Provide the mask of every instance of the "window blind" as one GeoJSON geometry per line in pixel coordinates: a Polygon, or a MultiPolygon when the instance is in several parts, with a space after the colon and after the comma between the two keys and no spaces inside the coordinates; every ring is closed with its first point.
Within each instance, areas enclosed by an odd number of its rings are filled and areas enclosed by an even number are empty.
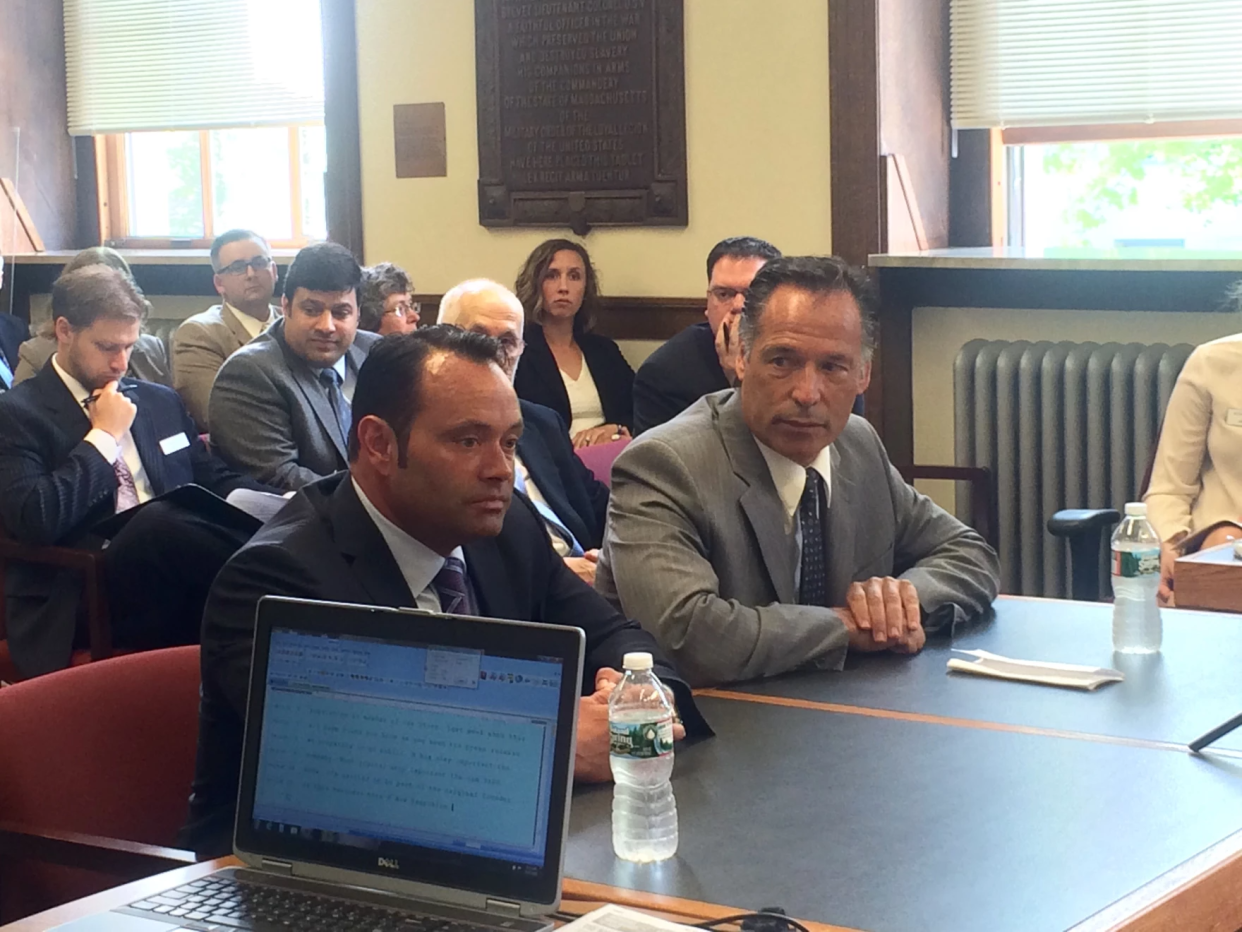
{"type": "Polygon", "coordinates": [[[1242,118],[1242,0],[950,0],[952,124],[958,128],[977,128],[1192,121],[1242,118]]]}
{"type": "Polygon", "coordinates": [[[159,130],[256,126],[323,121],[322,51],[319,0],[63,0],[69,133],[79,135],[159,130]]]}

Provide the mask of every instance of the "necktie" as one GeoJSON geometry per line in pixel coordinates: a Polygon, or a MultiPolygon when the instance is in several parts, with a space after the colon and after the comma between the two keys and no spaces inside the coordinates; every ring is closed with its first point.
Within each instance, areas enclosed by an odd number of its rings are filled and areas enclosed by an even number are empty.
{"type": "Polygon", "coordinates": [[[134,477],[119,450],[117,457],[113,464],[118,483],[116,501],[116,509],[118,513],[137,506],[139,502],[134,477]]]}
{"type": "Polygon", "coordinates": [[[824,534],[824,510],[825,501],[822,478],[815,469],[808,467],[804,489],[799,506],[799,514],[802,542],[799,604],[824,606],[828,605],[826,553],[824,534]]]}
{"type": "Polygon", "coordinates": [[[336,417],[341,430],[343,439],[347,444],[352,417],[350,406],[341,392],[341,377],[334,367],[320,371],[319,377],[326,390],[329,402],[336,417]]]}
{"type": "Polygon", "coordinates": [[[584,555],[584,549],[576,538],[545,501],[529,496],[523,470],[515,465],[515,488],[520,492],[527,495],[534,506],[549,528],[558,536],[568,544],[570,550],[569,557],[580,557],[584,555]]]}
{"type": "Polygon", "coordinates": [[[450,556],[433,579],[432,583],[440,598],[442,611],[447,614],[475,614],[476,610],[472,601],[463,563],[460,559],[450,556]]]}
{"type": "Polygon", "coordinates": [[[6,390],[12,387],[14,375],[13,371],[2,353],[0,353],[0,390],[6,390]]]}

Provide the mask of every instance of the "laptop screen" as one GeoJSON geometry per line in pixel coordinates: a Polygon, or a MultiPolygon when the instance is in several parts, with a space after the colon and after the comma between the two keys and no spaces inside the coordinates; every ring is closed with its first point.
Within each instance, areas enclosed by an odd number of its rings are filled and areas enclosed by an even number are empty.
{"type": "Polygon", "coordinates": [[[375,847],[383,840],[473,854],[538,866],[543,866],[562,670],[560,662],[490,655],[481,651],[315,634],[280,628],[272,631],[252,820],[256,828],[341,844],[375,847]]]}
{"type": "Polygon", "coordinates": [[[573,726],[580,686],[583,636],[579,629],[266,597],[259,603],[236,831],[236,848],[245,856],[307,865],[308,875],[335,868],[534,904],[550,904],[557,899],[573,759],[573,726]]]}

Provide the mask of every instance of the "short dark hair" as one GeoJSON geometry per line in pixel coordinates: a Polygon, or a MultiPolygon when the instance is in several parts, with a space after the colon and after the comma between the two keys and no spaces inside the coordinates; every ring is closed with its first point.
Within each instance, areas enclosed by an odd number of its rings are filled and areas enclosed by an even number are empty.
{"type": "Polygon", "coordinates": [[[874,286],[863,270],[851,266],[842,259],[835,257],[801,256],[774,259],[763,266],[755,276],[747,293],[739,325],[743,351],[748,353],[767,304],[775,290],[786,285],[820,295],[841,292],[849,293],[857,304],[861,317],[863,358],[869,359],[878,341],[878,296],[874,286]]]}
{"type": "Polygon", "coordinates": [[[351,463],[355,461],[360,449],[357,425],[365,416],[372,415],[384,420],[394,430],[398,445],[398,465],[404,467],[407,461],[406,448],[413,423],[421,408],[421,385],[428,358],[436,353],[448,353],[479,364],[494,363],[503,369],[504,355],[500,342],[494,338],[448,325],[433,325],[405,334],[391,334],[374,344],[358,373],[351,406],[352,420],[348,441],[348,455],[351,463]]]}
{"type": "Polygon", "coordinates": [[[362,281],[358,299],[360,314],[359,327],[368,331],[378,331],[384,312],[384,302],[391,295],[413,292],[413,283],[408,274],[400,267],[390,262],[383,262],[362,270],[362,281]]]}
{"type": "Polygon", "coordinates": [[[312,291],[339,293],[353,290],[356,294],[362,278],[361,268],[351,252],[340,244],[324,242],[305,247],[299,251],[287,270],[284,283],[283,296],[291,301],[298,287],[312,291]]]}
{"type": "Polygon", "coordinates": [[[557,238],[545,241],[536,247],[529,255],[515,282],[514,292],[523,306],[528,321],[541,324],[543,315],[542,298],[542,281],[556,254],[561,251],[572,251],[582,259],[585,270],[585,286],[582,304],[573,321],[573,332],[578,335],[584,334],[592,328],[600,302],[598,279],[585,246],[570,240],[557,238]]]}
{"type": "Polygon", "coordinates": [[[118,319],[130,319],[141,322],[146,318],[147,305],[142,293],[129,275],[106,264],[94,264],[61,274],[52,285],[52,320],[64,317],[74,329],[88,328],[99,318],[118,319]]]}
{"type": "Polygon", "coordinates": [[[778,248],[765,240],[749,236],[737,236],[724,239],[717,243],[708,254],[706,265],[708,281],[710,281],[715,265],[723,258],[743,259],[752,258],[760,258],[768,261],[779,258],[783,255],[778,248]]]}
{"type": "Polygon", "coordinates": [[[249,229],[235,228],[220,234],[214,239],[210,248],[210,259],[213,270],[218,271],[218,263],[220,251],[224,246],[234,242],[252,240],[261,244],[269,257],[271,251],[268,242],[264,237],[249,229]]]}

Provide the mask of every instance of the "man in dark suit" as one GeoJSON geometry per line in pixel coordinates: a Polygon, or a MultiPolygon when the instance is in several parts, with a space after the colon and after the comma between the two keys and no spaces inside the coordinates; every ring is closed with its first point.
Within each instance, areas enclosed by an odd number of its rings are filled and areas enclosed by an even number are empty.
{"type": "Polygon", "coordinates": [[[294,490],[346,467],[350,409],[357,374],[371,345],[381,338],[375,333],[358,332],[359,314],[357,295],[362,273],[357,261],[342,245],[321,242],[300,251],[287,271],[282,300],[282,318],[271,325],[265,333],[233,354],[222,366],[211,389],[209,409],[212,445],[227,463],[258,480],[285,490],[294,490]]]}
{"type": "MultiPolygon", "coordinates": [[[[518,443],[515,460],[515,484],[527,495],[545,520],[553,546],[570,568],[589,584],[594,585],[595,568],[605,524],[609,493],[608,486],[598,480],[573,451],[564,421],[550,408],[524,400],[519,400],[525,429],[518,443]]],[[[502,367],[512,382],[523,351],[524,312],[520,301],[509,289],[488,279],[473,279],[453,287],[442,298],[437,321],[498,339],[504,353],[502,367]]]]}
{"type": "Polygon", "coordinates": [[[552,549],[540,517],[527,498],[513,494],[513,458],[523,427],[516,395],[500,365],[501,351],[496,340],[450,327],[437,326],[386,338],[372,353],[360,375],[355,396],[349,471],[307,486],[224,567],[213,586],[204,615],[199,745],[190,816],[182,841],[206,857],[227,852],[234,818],[256,604],[264,594],[404,607],[578,626],[586,632],[587,647],[575,764],[577,779],[608,779],[607,696],[620,677],[616,670],[627,651],[652,651],[660,677],[670,685],[687,731],[709,733],[687,689],[648,634],[621,616],[570,571],[552,549]]]}
{"type": "MultiPolygon", "coordinates": [[[[29,336],[28,324],[11,314],[0,313],[0,393],[13,387],[15,374],[19,358],[19,347],[29,336]]],[[[2,257],[0,257],[0,288],[2,288],[4,267],[2,257]]]]}
{"type": "Polygon", "coordinates": [[[757,271],[769,260],[780,257],[780,251],[770,243],[753,236],[729,237],[714,246],[707,259],[707,292],[706,321],[688,327],[664,343],[639,368],[634,381],[633,395],[635,435],[672,419],[704,395],[729,388],[734,382],[733,360],[737,353],[736,324],[742,309],[745,293],[757,271]]]}
{"type": "MultiPolygon", "coordinates": [[[[224,497],[237,488],[265,489],[229,470],[207,452],[178,396],[170,388],[123,377],[145,312],[141,294],[127,275],[99,264],[60,276],[51,295],[58,351],[36,376],[0,396],[0,520],[9,536],[31,544],[101,545],[94,529],[100,521],[188,483],[196,483],[224,497]]],[[[197,619],[214,573],[245,539],[244,532],[223,527],[168,502],[158,502],[135,513],[110,542],[103,560],[115,646],[145,648],[198,641],[197,619]]],[[[66,665],[74,642],[79,586],[71,572],[14,562],[7,577],[9,646],[15,663],[30,676],[66,665]]]]}

